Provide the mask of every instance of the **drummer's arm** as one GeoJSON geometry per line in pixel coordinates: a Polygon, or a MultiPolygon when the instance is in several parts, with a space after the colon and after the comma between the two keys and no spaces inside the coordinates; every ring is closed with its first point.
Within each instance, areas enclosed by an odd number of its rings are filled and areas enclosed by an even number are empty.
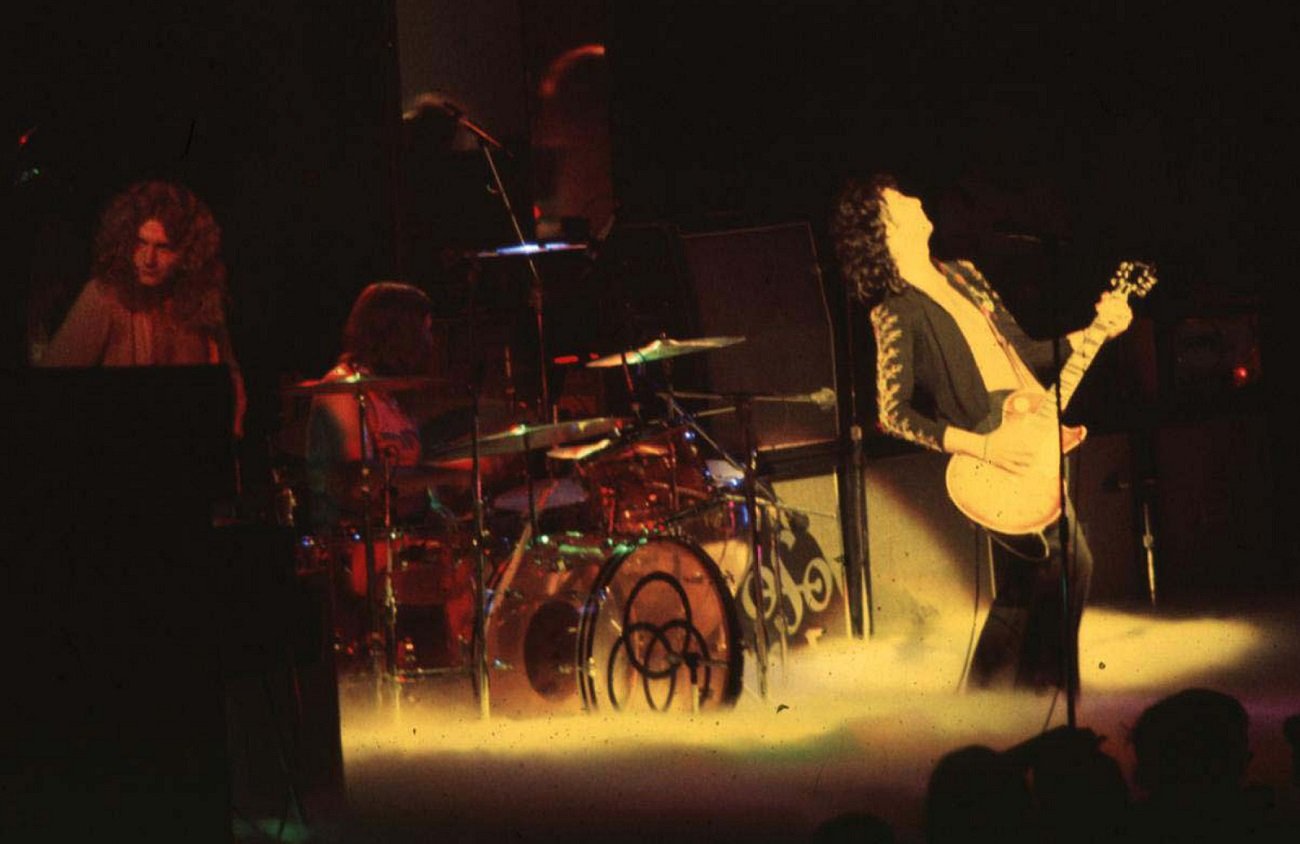
{"type": "Polygon", "coordinates": [[[336,522],[340,514],[345,485],[341,472],[342,464],[355,458],[361,452],[355,429],[359,427],[355,419],[355,411],[350,415],[346,404],[348,396],[316,396],[312,401],[307,427],[306,464],[311,500],[311,519],[317,526],[336,522]],[[351,415],[352,425],[348,424],[351,415]]]}

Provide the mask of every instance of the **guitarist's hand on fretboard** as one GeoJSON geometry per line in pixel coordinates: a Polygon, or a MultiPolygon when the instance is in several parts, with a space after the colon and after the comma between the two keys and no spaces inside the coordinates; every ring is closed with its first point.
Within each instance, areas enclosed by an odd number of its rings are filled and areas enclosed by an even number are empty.
{"type": "Polygon", "coordinates": [[[1069,333],[1068,340],[1071,350],[1080,350],[1091,341],[1093,347],[1090,351],[1095,352],[1102,343],[1117,336],[1127,330],[1132,320],[1133,314],[1126,295],[1115,291],[1107,291],[1100,295],[1095,307],[1096,316],[1088,327],[1069,333]]]}
{"type": "Polygon", "coordinates": [[[1126,295],[1113,291],[1106,291],[1100,297],[1096,306],[1096,319],[1094,324],[1105,330],[1107,339],[1112,339],[1125,331],[1129,326],[1132,320],[1133,314],[1126,295]]]}

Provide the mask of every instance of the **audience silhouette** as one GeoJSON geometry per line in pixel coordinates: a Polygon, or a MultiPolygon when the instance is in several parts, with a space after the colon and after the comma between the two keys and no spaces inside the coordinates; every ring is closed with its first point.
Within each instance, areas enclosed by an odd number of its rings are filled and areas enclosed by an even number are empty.
{"type": "MultiPolygon", "coordinates": [[[[1247,782],[1247,769],[1252,757],[1249,742],[1249,716],[1241,702],[1228,694],[1204,688],[1189,688],[1155,702],[1142,712],[1127,737],[1135,755],[1132,798],[1119,763],[1101,749],[1105,738],[1086,728],[1058,727],[1001,752],[978,744],[953,750],[939,759],[929,779],[924,808],[926,842],[1048,842],[1068,844],[1087,842],[1300,842],[1300,805],[1278,806],[1272,789],[1247,782]]],[[[812,834],[814,844],[893,844],[895,831],[880,817],[865,812],[849,812],[823,822],[812,834]]],[[[1300,781],[1300,713],[1287,718],[1283,732],[1292,749],[1292,783],[1287,793],[1296,804],[1300,781]]]]}

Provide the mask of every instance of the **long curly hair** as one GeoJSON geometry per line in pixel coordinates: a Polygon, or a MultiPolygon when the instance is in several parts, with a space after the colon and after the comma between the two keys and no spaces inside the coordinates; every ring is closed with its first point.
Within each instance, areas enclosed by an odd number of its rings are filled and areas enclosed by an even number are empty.
{"type": "Polygon", "coordinates": [[[371,284],[362,291],[354,302],[344,327],[342,361],[367,367],[376,375],[426,375],[432,363],[433,348],[431,333],[425,326],[425,320],[432,315],[432,302],[423,291],[406,283],[386,281],[371,284]]]}
{"type": "Polygon", "coordinates": [[[94,242],[93,273],[107,284],[128,309],[139,310],[158,304],[162,297],[171,297],[176,318],[185,326],[210,332],[223,324],[226,295],[226,269],[220,257],[220,229],[206,204],[184,186],[162,181],[147,181],[134,184],[111,199],[101,216],[94,242]],[[138,283],[133,258],[140,226],[151,219],[160,222],[177,253],[177,262],[170,277],[161,288],[153,289],[138,283]]]}
{"type": "Polygon", "coordinates": [[[898,181],[890,174],[876,174],[865,179],[849,178],[836,196],[830,213],[829,226],[842,276],[851,296],[862,302],[870,302],[883,295],[885,291],[902,292],[906,284],[900,276],[886,245],[885,225],[882,216],[883,203],[882,192],[887,188],[898,189],[898,181]]]}

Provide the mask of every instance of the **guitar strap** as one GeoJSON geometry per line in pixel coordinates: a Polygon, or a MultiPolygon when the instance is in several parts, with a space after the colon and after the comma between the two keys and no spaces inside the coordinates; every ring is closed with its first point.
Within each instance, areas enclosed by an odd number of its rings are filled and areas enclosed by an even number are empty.
{"type": "MultiPolygon", "coordinates": [[[[984,318],[995,340],[1007,358],[1021,390],[1033,387],[1042,388],[1019,354],[996,325],[993,315],[996,306],[991,296],[972,296],[964,293],[984,318]]],[[[976,283],[959,264],[949,264],[953,268],[954,273],[968,290],[977,289],[976,283]]]]}

